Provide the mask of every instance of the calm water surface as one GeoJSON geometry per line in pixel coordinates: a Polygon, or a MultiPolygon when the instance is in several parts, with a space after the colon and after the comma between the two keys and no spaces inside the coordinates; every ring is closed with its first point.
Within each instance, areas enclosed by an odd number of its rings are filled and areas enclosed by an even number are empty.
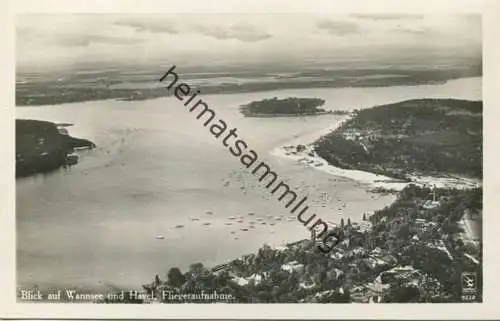
{"type": "MultiPolygon", "coordinates": [[[[17,117],[74,123],[69,129],[72,136],[88,138],[97,144],[96,150],[81,152],[81,163],[69,170],[17,180],[16,192],[17,254],[18,286],[77,286],[96,288],[115,286],[136,287],[151,280],[155,274],[165,275],[172,266],[183,268],[194,262],[214,265],[247,253],[254,253],[264,242],[275,246],[309,236],[306,229],[300,223],[286,219],[290,215],[279,202],[268,194],[253,176],[247,173],[238,160],[174,97],[133,102],[101,101],[16,109],[17,117]],[[228,218],[242,216],[241,223],[228,218]],[[161,234],[165,239],[156,239],[161,234]]],[[[373,211],[391,203],[394,197],[368,193],[369,187],[348,179],[335,177],[285,159],[274,158],[270,153],[275,147],[301,136],[311,134],[338,121],[339,117],[333,115],[291,118],[243,118],[238,111],[239,105],[263,98],[296,96],[303,97],[319,97],[327,100],[325,108],[350,110],[415,98],[444,98],[481,99],[481,78],[465,78],[438,85],[365,88],[303,89],[264,92],[200,96],[231,126],[238,128],[237,133],[291,186],[309,199],[310,211],[327,220],[338,222],[343,217],[359,221],[364,213],[373,211]]]]}

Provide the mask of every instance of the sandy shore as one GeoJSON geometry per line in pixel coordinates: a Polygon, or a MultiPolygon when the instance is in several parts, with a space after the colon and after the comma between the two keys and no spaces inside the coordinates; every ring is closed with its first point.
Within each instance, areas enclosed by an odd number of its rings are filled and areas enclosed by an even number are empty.
{"type": "Polygon", "coordinates": [[[344,169],[331,165],[314,151],[312,144],[321,137],[335,130],[347,121],[351,119],[352,115],[344,117],[334,124],[320,131],[299,137],[282,146],[275,148],[272,152],[273,155],[289,159],[306,165],[329,174],[336,176],[344,177],[369,185],[374,189],[380,188],[393,191],[400,191],[406,186],[411,183],[421,185],[435,186],[438,188],[472,188],[482,186],[482,180],[468,178],[447,176],[440,177],[422,176],[414,176],[408,175],[409,182],[406,182],[385,176],[365,171],[344,169]],[[304,145],[305,149],[299,152],[295,149],[298,144],[304,145]]]}

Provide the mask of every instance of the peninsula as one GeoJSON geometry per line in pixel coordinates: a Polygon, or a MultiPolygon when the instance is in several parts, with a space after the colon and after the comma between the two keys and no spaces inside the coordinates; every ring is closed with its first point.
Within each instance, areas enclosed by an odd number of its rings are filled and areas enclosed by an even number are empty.
{"type": "Polygon", "coordinates": [[[313,143],[314,151],[331,165],[345,169],[355,169],[400,179],[423,176],[450,177],[455,176],[482,180],[482,102],[451,99],[415,99],[356,111],[353,116],[332,132],[313,143]]]}
{"type": "Polygon", "coordinates": [[[29,176],[38,173],[42,173],[49,172],[63,166],[73,165],[78,162],[78,156],[72,154],[75,149],[84,148],[94,148],[95,144],[88,140],[71,137],[66,130],[67,124],[56,124],[51,122],[45,121],[21,119],[16,119],[16,177],[20,177],[29,176]]]}

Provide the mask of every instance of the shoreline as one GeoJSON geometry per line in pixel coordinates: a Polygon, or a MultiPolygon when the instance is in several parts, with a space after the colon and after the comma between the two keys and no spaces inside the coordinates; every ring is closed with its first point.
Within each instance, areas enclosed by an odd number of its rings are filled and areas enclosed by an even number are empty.
{"type": "MultiPolygon", "coordinates": [[[[350,83],[334,84],[308,84],[298,83],[298,85],[269,87],[248,87],[242,88],[238,86],[229,88],[222,86],[210,86],[202,88],[205,95],[226,95],[248,93],[262,93],[274,91],[305,89],[328,89],[351,88],[411,87],[420,86],[425,86],[442,85],[455,80],[474,78],[482,78],[481,74],[473,74],[464,76],[452,77],[439,80],[416,80],[412,82],[378,84],[370,83],[371,82],[354,84],[350,83]]],[[[111,100],[129,102],[151,100],[161,98],[172,97],[164,92],[164,87],[154,87],[145,89],[137,88],[122,88],[114,89],[117,93],[114,95],[104,94],[98,97],[89,95],[75,97],[55,95],[58,99],[48,102],[43,99],[19,95],[15,103],[15,107],[21,107],[50,106],[63,104],[76,103],[111,100]],[[142,93],[139,95],[135,94],[138,92],[142,93]]],[[[48,91],[47,87],[52,83],[43,84],[43,89],[48,91]]],[[[30,87],[33,83],[23,84],[30,87]]],[[[56,94],[54,92],[50,92],[48,96],[56,94]]],[[[18,85],[21,83],[16,83],[16,92],[18,85]]],[[[102,90],[99,86],[95,88],[102,90]]]]}
{"type": "Polygon", "coordinates": [[[95,144],[88,139],[78,138],[71,136],[66,128],[75,125],[71,123],[59,123],[30,119],[16,119],[16,130],[15,134],[16,144],[16,152],[15,175],[16,179],[40,174],[44,174],[52,172],[64,167],[72,166],[78,164],[79,156],[75,154],[75,151],[83,149],[91,149],[95,148],[95,144]]]}
{"type": "Polygon", "coordinates": [[[269,118],[288,117],[293,117],[312,116],[330,115],[334,115],[333,111],[326,111],[324,112],[311,113],[297,114],[244,114],[245,117],[265,118],[269,118]]]}
{"type": "Polygon", "coordinates": [[[482,181],[478,179],[451,176],[451,175],[437,177],[431,176],[418,176],[407,174],[408,181],[404,182],[398,179],[366,171],[351,169],[344,169],[330,164],[323,158],[316,154],[312,146],[317,140],[340,127],[346,122],[352,119],[353,115],[345,116],[335,124],[314,133],[305,135],[294,139],[283,145],[277,147],[272,150],[271,154],[278,157],[288,159],[324,172],[331,175],[343,177],[365,184],[371,185],[372,189],[383,189],[389,191],[399,192],[410,184],[415,184],[419,186],[433,185],[437,188],[453,188],[462,189],[473,188],[482,186],[482,181]],[[298,145],[303,145],[305,148],[300,152],[296,149],[298,145]]]}

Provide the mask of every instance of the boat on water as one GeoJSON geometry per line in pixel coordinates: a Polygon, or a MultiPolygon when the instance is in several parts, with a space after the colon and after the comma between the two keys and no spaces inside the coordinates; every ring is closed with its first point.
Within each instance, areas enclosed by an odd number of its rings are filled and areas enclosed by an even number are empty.
{"type": "Polygon", "coordinates": [[[174,226],[177,228],[182,228],[185,226],[183,225],[179,225],[181,224],[174,226]]]}
{"type": "Polygon", "coordinates": [[[162,235],[158,235],[154,238],[159,239],[161,239],[162,240],[166,238],[162,235]]]}
{"type": "Polygon", "coordinates": [[[241,228],[242,231],[248,231],[248,228],[241,228]]]}
{"type": "Polygon", "coordinates": [[[211,224],[210,222],[207,222],[203,223],[203,225],[207,226],[211,224]]]}
{"type": "Polygon", "coordinates": [[[65,165],[73,165],[77,164],[79,159],[78,155],[74,154],[70,154],[66,156],[65,161],[65,165]]]}

